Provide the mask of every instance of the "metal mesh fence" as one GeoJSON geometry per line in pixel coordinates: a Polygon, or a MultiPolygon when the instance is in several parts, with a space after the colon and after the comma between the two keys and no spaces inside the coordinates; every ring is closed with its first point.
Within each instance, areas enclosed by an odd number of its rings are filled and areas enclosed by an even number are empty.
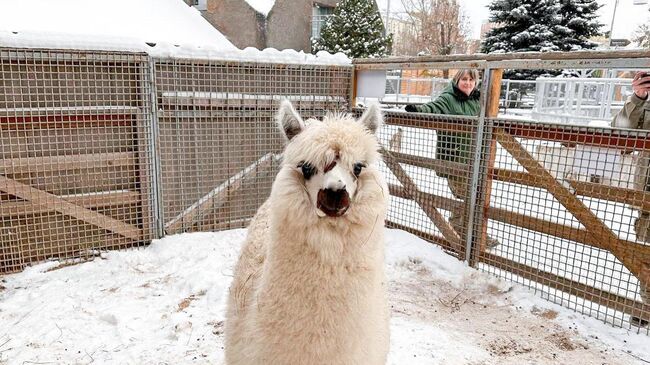
{"type": "MultiPolygon", "coordinates": [[[[283,142],[273,120],[279,100],[289,98],[303,117],[320,117],[327,111],[348,110],[354,67],[272,64],[182,59],[152,59],[144,54],[0,49],[0,272],[16,272],[32,262],[50,259],[76,260],[93,258],[102,249],[140,246],[163,234],[244,227],[268,195],[278,167],[283,142]]],[[[386,112],[386,124],[379,134],[392,199],[387,226],[406,230],[444,247],[448,252],[478,268],[531,287],[553,301],[619,326],[635,326],[635,318],[649,319],[650,246],[649,132],[604,128],[576,127],[479,117],[458,117],[386,112]]]]}
{"type": "Polygon", "coordinates": [[[0,272],[18,271],[31,262],[52,258],[85,259],[95,256],[98,249],[131,247],[141,245],[151,240],[153,232],[151,178],[151,112],[148,94],[151,86],[148,57],[140,54],[97,52],[71,52],[21,49],[0,49],[0,272]]]}
{"type": "Polygon", "coordinates": [[[287,98],[304,118],[321,116],[327,111],[347,110],[352,67],[240,63],[193,60],[156,60],[156,77],[160,141],[163,218],[165,233],[172,233],[245,227],[258,208],[268,197],[271,185],[279,166],[279,160],[284,141],[275,124],[274,117],[280,100],[287,98]]]}
{"type": "Polygon", "coordinates": [[[487,271],[531,287],[550,300],[619,326],[632,326],[640,324],[635,318],[649,318],[645,286],[648,281],[647,261],[650,251],[647,211],[650,195],[647,191],[649,132],[604,128],[576,127],[496,119],[487,121],[493,128],[494,154],[486,154],[481,162],[493,167],[486,188],[490,190],[489,199],[482,202],[485,209],[484,221],[475,223],[477,237],[485,232],[500,243],[488,251],[478,250],[478,267],[487,271]]]}
{"type": "Polygon", "coordinates": [[[642,297],[648,273],[646,263],[649,257],[647,212],[650,195],[647,184],[649,132],[617,129],[577,127],[498,119],[485,119],[484,141],[476,141],[479,119],[416,113],[386,112],[386,124],[379,134],[384,149],[385,171],[392,197],[387,226],[408,231],[441,246],[450,253],[480,269],[532,288],[547,299],[618,326],[638,327],[637,318],[647,318],[650,309],[642,297]],[[474,190],[469,187],[475,165],[484,167],[474,190]],[[479,146],[484,149],[479,160],[462,158],[479,146]],[[468,237],[469,221],[473,223],[472,234],[468,237]],[[466,252],[466,242],[471,243],[472,251],[466,252]],[[476,208],[469,209],[472,197],[476,208]]]}
{"type": "Polygon", "coordinates": [[[326,111],[347,110],[353,68],[349,66],[293,65],[178,59],[154,59],[142,54],[1,49],[0,61],[0,272],[18,271],[30,263],[50,259],[70,262],[92,258],[104,249],[140,246],[163,234],[244,227],[267,196],[278,167],[283,141],[273,119],[280,100],[287,97],[305,118],[322,116],[326,111]]]}
{"type": "Polygon", "coordinates": [[[476,140],[476,132],[477,118],[466,117],[438,116],[434,118],[423,114],[386,113],[386,124],[378,134],[380,142],[384,148],[383,154],[387,181],[392,196],[387,225],[394,228],[399,228],[424,237],[443,246],[451,254],[464,260],[467,234],[468,211],[463,203],[470,194],[469,188],[470,160],[472,145],[476,140]]]}

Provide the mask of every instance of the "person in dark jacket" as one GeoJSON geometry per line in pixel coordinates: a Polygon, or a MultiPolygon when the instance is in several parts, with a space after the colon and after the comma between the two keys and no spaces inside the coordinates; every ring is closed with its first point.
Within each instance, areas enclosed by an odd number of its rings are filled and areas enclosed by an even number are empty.
{"type": "MultiPolygon", "coordinates": [[[[450,83],[436,99],[428,103],[420,105],[407,105],[404,109],[408,112],[469,116],[478,116],[480,112],[480,93],[477,87],[478,73],[477,69],[460,69],[454,76],[450,83]]],[[[471,133],[437,131],[436,159],[464,164],[470,164],[471,133]]],[[[467,174],[450,175],[445,173],[437,172],[438,176],[447,178],[449,188],[456,199],[465,201],[468,187],[467,174]]],[[[456,232],[462,236],[465,231],[464,208],[451,209],[450,223],[456,232]]],[[[488,237],[487,247],[491,248],[498,245],[498,241],[488,237]]]]}
{"type": "MultiPolygon", "coordinates": [[[[614,127],[635,129],[650,130],[650,72],[638,72],[633,79],[632,84],[633,93],[626,101],[622,109],[614,118],[612,125],[614,127]]],[[[646,192],[650,192],[650,152],[646,151],[641,151],[638,156],[635,174],[635,188],[646,192]]],[[[650,244],[650,211],[638,209],[638,216],[634,222],[634,228],[637,240],[650,244]]],[[[641,299],[645,303],[650,303],[650,283],[640,278],[639,282],[641,299]]],[[[637,316],[631,316],[631,323],[641,327],[648,327],[650,318],[641,318],[637,316]]]]}

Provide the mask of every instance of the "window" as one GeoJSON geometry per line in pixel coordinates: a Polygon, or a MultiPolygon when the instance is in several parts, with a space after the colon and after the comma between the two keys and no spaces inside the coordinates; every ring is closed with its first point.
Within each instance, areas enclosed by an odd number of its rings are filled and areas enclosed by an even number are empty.
{"type": "Polygon", "coordinates": [[[321,30],[326,21],[333,13],[335,7],[331,7],[318,4],[315,3],[313,7],[312,16],[312,30],[311,35],[313,39],[317,39],[321,37],[320,36],[321,30]]]}

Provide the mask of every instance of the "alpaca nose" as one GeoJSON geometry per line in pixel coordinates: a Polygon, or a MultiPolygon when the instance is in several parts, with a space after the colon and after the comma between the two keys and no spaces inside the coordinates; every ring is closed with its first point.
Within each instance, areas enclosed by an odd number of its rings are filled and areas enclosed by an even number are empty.
{"type": "Polygon", "coordinates": [[[331,188],[322,189],[318,192],[317,201],[317,207],[328,216],[333,217],[338,217],[343,215],[349,207],[350,203],[349,195],[344,185],[342,189],[329,189],[331,188]]]}

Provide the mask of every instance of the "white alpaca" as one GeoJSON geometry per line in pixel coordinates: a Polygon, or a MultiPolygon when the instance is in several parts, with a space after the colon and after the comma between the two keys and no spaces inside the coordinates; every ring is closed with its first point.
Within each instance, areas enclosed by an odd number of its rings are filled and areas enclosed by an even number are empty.
{"type": "Polygon", "coordinates": [[[258,211],[252,222],[236,268],[229,295],[226,323],[225,356],[227,365],[385,365],[389,344],[389,317],[384,269],[384,222],[388,199],[388,189],[376,166],[380,158],[375,133],[382,123],[382,116],[376,105],[371,106],[358,121],[347,115],[325,115],[323,122],[311,119],[305,123],[286,100],[281,106],[276,119],[289,142],[284,152],[282,166],[276,178],[269,198],[258,211]]]}

